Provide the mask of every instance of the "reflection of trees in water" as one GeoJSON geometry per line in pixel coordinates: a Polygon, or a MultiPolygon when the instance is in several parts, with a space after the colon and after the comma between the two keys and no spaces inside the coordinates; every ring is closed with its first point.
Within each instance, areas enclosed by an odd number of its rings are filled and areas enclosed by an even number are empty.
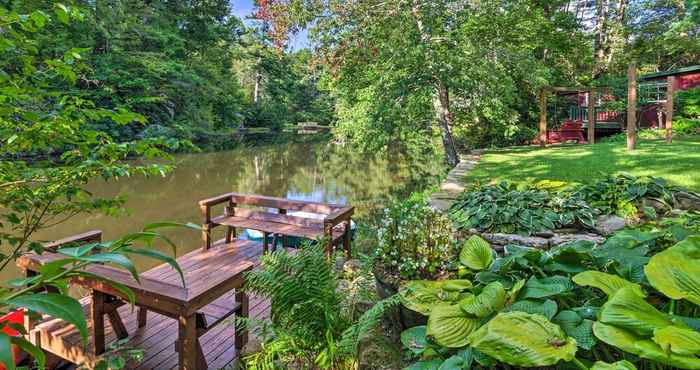
{"type": "MultiPolygon", "coordinates": [[[[165,178],[157,177],[150,178],[136,177],[123,179],[117,182],[97,181],[88,187],[98,196],[126,195],[128,199],[126,206],[130,212],[128,216],[117,218],[100,215],[82,215],[52,229],[41,232],[39,238],[49,240],[92,229],[102,229],[107,239],[138,230],[150,222],[167,220],[199,223],[201,218],[197,202],[201,199],[231,191],[284,197],[291,195],[304,199],[328,202],[346,202],[358,208],[358,215],[363,215],[371,205],[393,194],[403,194],[414,189],[441,167],[439,158],[397,152],[379,156],[369,156],[356,153],[349,148],[326,144],[287,144],[281,145],[247,148],[223,152],[180,155],[176,159],[176,169],[165,178]]],[[[184,247],[179,254],[200,246],[200,236],[192,231],[174,230],[169,235],[179,245],[184,247]]]]}

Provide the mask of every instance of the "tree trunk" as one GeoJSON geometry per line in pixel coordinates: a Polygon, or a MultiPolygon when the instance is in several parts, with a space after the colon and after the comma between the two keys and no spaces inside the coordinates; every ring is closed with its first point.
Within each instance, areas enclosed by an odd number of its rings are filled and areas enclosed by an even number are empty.
{"type": "Polygon", "coordinates": [[[637,80],[636,63],[631,63],[628,68],[627,79],[628,77],[628,88],[627,111],[627,151],[633,151],[636,147],[636,141],[637,137],[636,130],[636,116],[637,94],[637,80]]]}
{"type": "MultiPolygon", "coordinates": [[[[453,167],[458,164],[459,159],[451,132],[452,118],[450,107],[449,94],[448,89],[438,75],[432,76],[436,81],[435,91],[433,98],[433,102],[435,113],[441,132],[445,156],[445,160],[449,167],[453,167]]],[[[413,1],[411,9],[412,14],[421,37],[421,42],[427,46],[429,55],[427,57],[429,70],[436,70],[431,62],[434,58],[431,49],[431,36],[426,30],[422,21],[420,10],[422,5],[420,1],[413,1]]]]}
{"type": "Polygon", "coordinates": [[[433,99],[433,102],[437,120],[440,126],[446,162],[451,168],[458,164],[459,159],[451,132],[452,118],[450,110],[449,94],[447,89],[441,81],[437,83],[435,95],[433,99]]]}

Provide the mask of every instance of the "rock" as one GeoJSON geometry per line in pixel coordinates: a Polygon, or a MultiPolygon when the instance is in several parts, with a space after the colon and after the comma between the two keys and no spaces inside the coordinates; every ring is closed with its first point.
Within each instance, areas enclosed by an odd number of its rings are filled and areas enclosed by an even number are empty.
{"type": "Polygon", "coordinates": [[[646,207],[650,207],[654,209],[657,214],[658,215],[663,214],[669,211],[669,206],[666,204],[658,200],[652,198],[644,197],[646,198],[642,198],[642,206],[646,207]]]}
{"type": "Polygon", "coordinates": [[[592,242],[596,244],[601,244],[605,241],[605,237],[591,233],[581,233],[577,234],[557,234],[550,239],[550,243],[551,247],[563,244],[576,241],[588,241],[592,242]]]}
{"type": "Polygon", "coordinates": [[[362,267],[362,265],[360,261],[356,259],[348,259],[343,265],[342,270],[347,276],[351,276],[353,277],[357,276],[360,272],[362,267]]]}
{"type": "Polygon", "coordinates": [[[613,234],[613,233],[626,227],[626,223],[625,219],[615,215],[602,215],[597,218],[595,228],[595,232],[601,235],[606,236],[613,234]]]}
{"type": "Polygon", "coordinates": [[[515,244],[525,246],[541,249],[546,249],[549,247],[549,243],[548,239],[535,236],[524,236],[517,234],[491,233],[484,233],[480,235],[488,241],[493,244],[500,246],[511,244],[515,244]]]}
{"type": "Polygon", "coordinates": [[[554,232],[550,231],[546,230],[548,231],[543,231],[534,233],[534,236],[536,236],[549,239],[550,238],[551,238],[555,235],[554,232]]]}
{"type": "Polygon", "coordinates": [[[259,341],[257,337],[250,335],[248,341],[244,347],[242,349],[239,358],[241,358],[246,357],[259,352],[262,350],[262,346],[260,341],[259,341]]]}
{"type": "Polygon", "coordinates": [[[700,195],[694,193],[679,191],[674,194],[676,208],[687,210],[700,211],[700,195]]]}

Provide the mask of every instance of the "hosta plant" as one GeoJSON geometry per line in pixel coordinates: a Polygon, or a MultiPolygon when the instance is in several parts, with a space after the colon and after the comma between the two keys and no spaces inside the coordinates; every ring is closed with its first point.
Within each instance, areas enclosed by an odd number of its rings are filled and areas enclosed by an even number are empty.
{"type": "Polygon", "coordinates": [[[553,192],[537,189],[530,189],[520,190],[515,185],[505,182],[495,185],[486,185],[462,193],[450,209],[450,216],[460,228],[466,229],[475,228],[481,231],[494,232],[516,233],[529,235],[535,233],[568,226],[578,226],[586,228],[590,228],[594,226],[595,211],[579,196],[564,192],[553,192]]]}

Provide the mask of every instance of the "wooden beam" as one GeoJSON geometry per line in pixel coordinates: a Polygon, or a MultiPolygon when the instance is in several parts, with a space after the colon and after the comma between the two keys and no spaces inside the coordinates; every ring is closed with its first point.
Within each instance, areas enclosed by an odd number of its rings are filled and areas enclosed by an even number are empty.
{"type": "Polygon", "coordinates": [[[632,152],[636,147],[636,115],[637,93],[637,77],[636,64],[632,62],[628,67],[628,71],[627,75],[628,81],[627,118],[627,150],[632,152]]]}
{"type": "Polygon", "coordinates": [[[594,88],[589,91],[588,106],[588,140],[589,144],[594,144],[595,140],[595,125],[596,117],[595,110],[596,92],[594,88]]]}
{"type": "Polygon", "coordinates": [[[546,89],[543,88],[540,92],[539,101],[540,118],[539,121],[539,139],[541,147],[545,147],[547,143],[547,124],[546,119],[547,121],[546,102],[546,89]]]}
{"type": "Polygon", "coordinates": [[[671,143],[673,134],[672,129],[673,114],[675,85],[675,76],[668,76],[667,81],[667,98],[665,106],[666,114],[665,128],[666,130],[666,139],[667,143],[671,143]]]}

